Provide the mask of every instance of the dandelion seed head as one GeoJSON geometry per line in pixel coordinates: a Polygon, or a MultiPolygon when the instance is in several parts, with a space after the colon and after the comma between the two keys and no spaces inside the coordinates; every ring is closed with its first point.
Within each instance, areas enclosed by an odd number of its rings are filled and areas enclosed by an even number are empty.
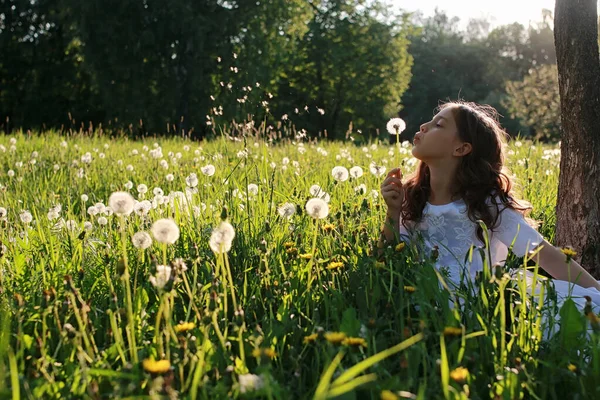
{"type": "Polygon", "coordinates": [[[400,118],[393,118],[388,121],[388,122],[386,126],[388,133],[392,135],[398,135],[403,131],[406,129],[406,125],[405,121],[400,118]]]}
{"type": "Polygon", "coordinates": [[[150,281],[153,286],[159,289],[163,289],[166,285],[171,279],[171,275],[172,269],[169,265],[157,265],[157,270],[155,274],[149,278],[150,281]]]}
{"type": "Polygon", "coordinates": [[[188,176],[187,176],[185,180],[188,187],[192,187],[193,188],[197,186],[198,184],[198,179],[196,174],[194,173],[192,173],[188,176]]]}
{"type": "Polygon", "coordinates": [[[116,215],[121,216],[125,216],[130,215],[134,208],[135,199],[127,192],[115,192],[110,195],[108,203],[110,207],[116,215]]]}
{"type": "Polygon", "coordinates": [[[235,231],[232,225],[227,222],[223,221],[217,228],[213,230],[209,242],[210,247],[213,252],[219,254],[223,252],[229,252],[231,248],[232,242],[235,236],[235,231]]]}
{"type": "Polygon", "coordinates": [[[309,215],[314,218],[321,219],[326,218],[329,212],[329,207],[326,201],[320,198],[313,198],[308,200],[305,206],[308,214],[309,215]]]}
{"type": "Polygon", "coordinates": [[[332,175],[336,181],[343,182],[347,180],[349,176],[349,172],[348,171],[345,167],[341,166],[337,166],[332,169],[332,175]]]}
{"type": "Polygon", "coordinates": [[[278,210],[279,215],[283,218],[289,218],[294,215],[296,210],[296,206],[292,203],[286,202],[279,207],[278,210]]]}
{"type": "Polygon", "coordinates": [[[152,244],[152,239],[150,235],[146,232],[140,231],[134,234],[132,238],[132,242],[134,246],[135,247],[139,249],[145,249],[149,248],[152,244]]]}
{"type": "Polygon", "coordinates": [[[33,218],[31,213],[27,210],[23,210],[19,215],[20,219],[23,223],[28,224],[32,222],[33,218]]]}
{"type": "Polygon", "coordinates": [[[179,237],[180,233],[179,228],[173,220],[169,219],[159,219],[152,225],[151,230],[152,234],[156,240],[160,243],[172,244],[176,242],[179,237]]]}
{"type": "Polygon", "coordinates": [[[201,171],[204,175],[209,176],[213,176],[215,172],[215,168],[213,165],[209,164],[205,166],[200,168],[201,171]]]}

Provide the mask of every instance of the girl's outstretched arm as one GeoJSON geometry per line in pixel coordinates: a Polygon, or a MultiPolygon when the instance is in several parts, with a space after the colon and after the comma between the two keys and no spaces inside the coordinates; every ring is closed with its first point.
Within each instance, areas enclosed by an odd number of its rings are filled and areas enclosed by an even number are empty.
{"type": "Polygon", "coordinates": [[[550,274],[553,278],[566,281],[572,282],[578,285],[586,288],[591,287],[600,290],[600,283],[593,278],[583,267],[574,260],[564,254],[564,253],[545,240],[539,245],[543,246],[535,258],[538,265],[550,274]]]}

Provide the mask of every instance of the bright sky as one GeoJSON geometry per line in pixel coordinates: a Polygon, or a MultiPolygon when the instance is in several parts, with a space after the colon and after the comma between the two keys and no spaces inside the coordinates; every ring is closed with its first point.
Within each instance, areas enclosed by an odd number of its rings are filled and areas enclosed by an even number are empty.
{"type": "Polygon", "coordinates": [[[387,0],[388,4],[403,10],[410,11],[422,11],[425,16],[433,15],[436,6],[441,10],[445,10],[449,16],[456,16],[460,18],[463,27],[470,18],[475,18],[488,17],[488,21],[492,22],[492,27],[507,24],[514,22],[519,22],[526,26],[531,22],[539,22],[542,18],[541,10],[544,8],[554,11],[555,0],[502,0],[496,1],[482,0],[478,1],[470,0],[387,0]]]}

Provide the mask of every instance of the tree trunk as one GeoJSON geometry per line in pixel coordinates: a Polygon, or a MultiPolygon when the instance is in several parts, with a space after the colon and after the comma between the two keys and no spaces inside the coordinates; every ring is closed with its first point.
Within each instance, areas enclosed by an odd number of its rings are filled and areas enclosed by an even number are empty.
{"type": "Polygon", "coordinates": [[[596,279],[600,279],[600,62],[598,49],[597,14],[597,0],[556,0],[554,36],[556,47],[562,122],[562,135],[560,171],[557,205],[556,244],[561,247],[570,246],[578,253],[576,258],[596,279]]]}

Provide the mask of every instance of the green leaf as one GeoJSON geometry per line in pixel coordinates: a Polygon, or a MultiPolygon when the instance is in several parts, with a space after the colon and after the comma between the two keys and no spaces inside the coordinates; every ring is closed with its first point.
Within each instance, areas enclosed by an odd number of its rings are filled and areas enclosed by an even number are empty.
{"type": "Polygon", "coordinates": [[[356,315],[356,310],[353,308],[349,308],[344,311],[342,318],[342,321],[340,327],[340,331],[345,333],[349,336],[358,336],[359,332],[360,332],[361,324],[356,315]]]}
{"type": "Polygon", "coordinates": [[[561,319],[560,335],[562,343],[566,348],[578,345],[578,338],[584,331],[586,327],[585,320],[582,314],[577,307],[574,301],[569,297],[564,303],[559,312],[561,319]]]}

